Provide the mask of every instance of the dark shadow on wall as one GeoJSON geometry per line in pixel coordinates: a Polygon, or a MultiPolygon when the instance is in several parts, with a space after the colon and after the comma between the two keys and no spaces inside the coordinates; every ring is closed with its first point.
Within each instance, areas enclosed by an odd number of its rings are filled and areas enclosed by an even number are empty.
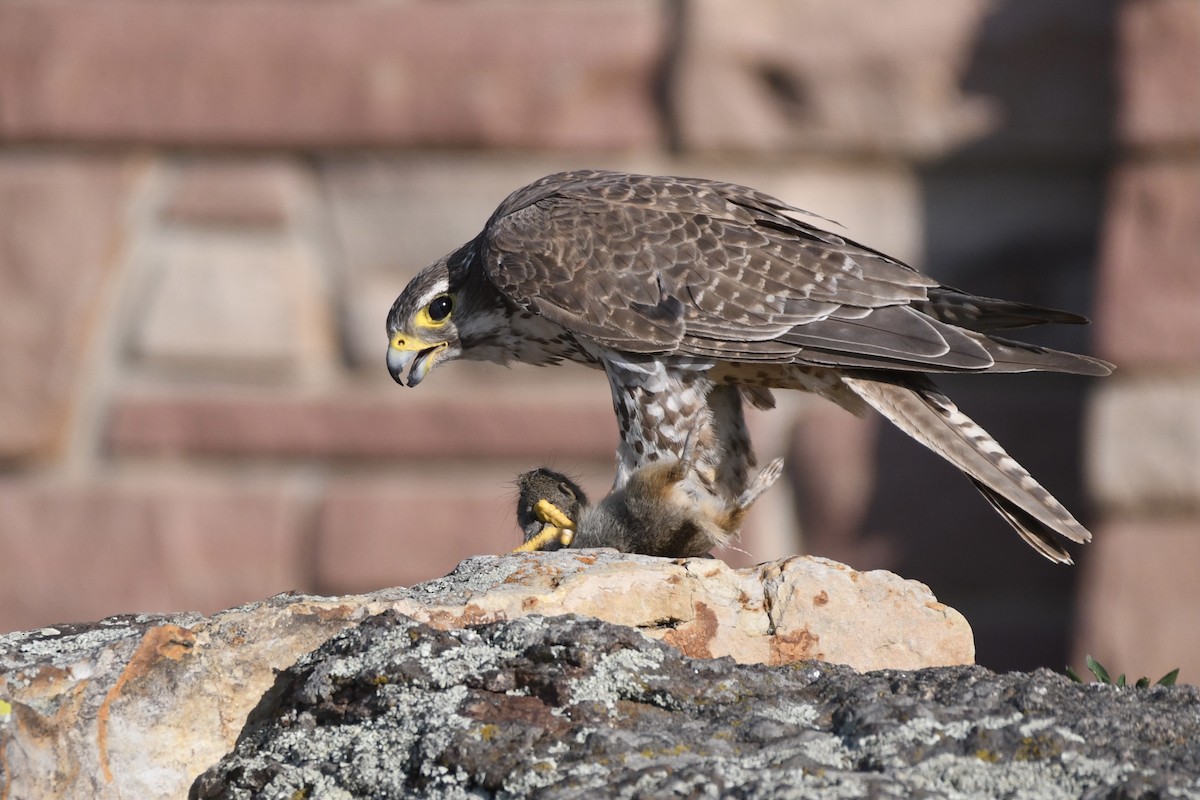
{"type": "MultiPolygon", "coordinates": [[[[1106,179],[1110,162],[1114,108],[1114,0],[1062,0],[1050,3],[1009,0],[998,2],[983,23],[961,88],[964,95],[987,98],[999,111],[999,125],[984,138],[919,170],[925,222],[925,270],[944,282],[979,293],[1089,313],[1095,283],[1106,179]]],[[[979,663],[994,669],[1062,668],[1068,657],[1079,567],[1052,566],[1025,545],[957,472],[889,426],[881,426],[877,457],[876,491],[864,527],[867,534],[899,543],[889,567],[932,586],[941,600],[963,612],[975,630],[979,663]],[[916,506],[913,497],[937,500],[916,506]]],[[[1088,525],[1089,511],[1082,483],[1082,428],[1085,396],[1097,380],[1039,374],[938,380],[946,391],[1088,525]]],[[[1083,326],[1020,332],[1018,338],[1088,353],[1090,331],[1083,326]]],[[[1087,559],[1086,547],[1075,547],[1076,563],[1087,559]]]]}

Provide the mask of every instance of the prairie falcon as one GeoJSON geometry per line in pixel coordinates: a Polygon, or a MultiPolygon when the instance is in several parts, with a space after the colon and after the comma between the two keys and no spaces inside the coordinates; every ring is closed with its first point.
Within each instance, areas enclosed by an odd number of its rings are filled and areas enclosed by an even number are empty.
{"type": "Polygon", "coordinates": [[[397,381],[416,387],[435,365],[457,358],[547,365],[570,359],[606,372],[620,431],[614,489],[624,487],[634,470],[661,460],[679,459],[688,436],[697,435],[692,495],[714,497],[734,509],[747,487],[754,460],[743,416],[743,401],[769,409],[774,389],[798,389],[816,393],[858,414],[873,409],[965,473],[992,506],[1040,553],[1055,562],[1071,562],[1062,540],[1089,542],[1091,534],[991,437],[934,387],[930,373],[1049,371],[1102,376],[1113,368],[1098,359],[1008,340],[995,332],[1037,324],[1087,322],[1079,315],[970,294],[947,286],[884,254],[814,225],[818,217],[751,188],[709,180],[588,170],[553,174],[515,191],[500,204],[477,237],[422,270],[398,296],[388,316],[388,369],[397,381]]]}

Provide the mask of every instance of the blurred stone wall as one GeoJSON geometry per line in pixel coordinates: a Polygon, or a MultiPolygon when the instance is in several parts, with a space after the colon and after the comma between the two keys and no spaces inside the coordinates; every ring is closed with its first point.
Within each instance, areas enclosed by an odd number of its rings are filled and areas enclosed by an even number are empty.
{"type": "Polygon", "coordinates": [[[1098,354],[1119,364],[1121,371],[1095,388],[1089,408],[1087,479],[1103,517],[1084,579],[1076,648],[1078,664],[1087,650],[1123,670],[1136,670],[1155,679],[1175,667],[1182,667],[1181,680],[1200,684],[1200,636],[1195,623],[1200,612],[1200,387],[1200,3],[1195,0],[1131,0],[1120,7],[1116,67],[1120,89],[1117,135],[1120,146],[1107,191],[1100,266],[1096,335],[1098,354]]]}
{"type": "MultiPolygon", "coordinates": [[[[1108,383],[1037,376],[952,381],[951,392],[1099,534],[1074,571],[1041,563],[952,471],[894,433],[806,397],[781,397],[780,410],[753,418],[760,455],[789,454],[794,493],[779,487],[757,507],[733,562],[749,563],[809,549],[867,568],[884,565],[925,581],[975,625],[981,661],[992,666],[1062,665],[1082,614],[1077,647],[1139,671],[1143,654],[1180,659],[1172,626],[1186,608],[1153,573],[1197,563],[1200,454],[1197,386],[1198,288],[1200,0],[997,2],[764,0],[408,1],[5,0],[0,14],[0,631],[132,611],[211,610],[289,589],[333,593],[415,582],[444,573],[463,557],[515,546],[511,478],[539,462],[577,473],[599,494],[611,478],[615,428],[602,376],[583,369],[447,365],[413,391],[394,386],[383,367],[386,309],[414,271],[474,235],[507,192],[550,171],[586,166],[717,177],[751,184],[842,223],[850,236],[970,289],[1090,312],[1099,263],[1100,354],[1129,366],[1108,383]],[[1085,443],[1100,509],[1100,519],[1083,489],[1085,443]],[[1086,577],[1086,607],[1075,608],[1079,575],[1086,577]],[[1158,592],[1135,604],[1143,580],[1158,592]]],[[[1090,351],[1089,329],[1048,334],[1039,341],[1090,351]]]]}

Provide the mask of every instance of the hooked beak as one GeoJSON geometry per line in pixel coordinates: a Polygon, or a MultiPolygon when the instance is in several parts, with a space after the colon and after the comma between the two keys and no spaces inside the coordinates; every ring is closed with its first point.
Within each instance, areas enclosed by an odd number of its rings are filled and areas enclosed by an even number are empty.
{"type": "Polygon", "coordinates": [[[445,342],[430,344],[396,335],[391,340],[386,359],[389,372],[397,383],[411,387],[417,386],[432,367],[436,355],[448,346],[445,342]],[[407,381],[404,379],[407,370],[407,381]]]}

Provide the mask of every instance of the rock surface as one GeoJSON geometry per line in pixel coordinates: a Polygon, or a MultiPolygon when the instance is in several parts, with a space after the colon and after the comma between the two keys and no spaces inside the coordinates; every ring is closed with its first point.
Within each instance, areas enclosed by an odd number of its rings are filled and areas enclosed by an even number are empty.
{"type": "MultiPolygon", "coordinates": [[[[84,626],[61,626],[0,637],[0,797],[181,797],[195,777],[232,749],[250,713],[282,671],[336,635],[386,611],[444,631],[531,615],[580,614],[621,624],[628,641],[649,643],[642,633],[693,657],[733,656],[737,661],[779,665],[813,657],[865,670],[972,663],[974,650],[970,628],[960,614],[938,603],[926,587],[885,572],[860,573],[826,559],[794,558],[737,571],[714,559],[666,560],[600,550],[471,558],[449,576],[413,587],[334,598],[283,595],[207,617],[194,614],[119,617],[84,626]]],[[[444,674],[450,680],[471,666],[466,662],[444,674]]]]}
{"type": "Polygon", "coordinates": [[[736,664],[732,659],[693,659],[624,627],[573,617],[532,617],[445,632],[388,611],[329,642],[284,673],[252,714],[235,751],[197,779],[191,798],[509,797],[568,798],[1000,797],[1117,798],[1200,796],[1200,692],[1194,687],[1128,689],[1076,684],[1047,671],[997,675],[977,666],[858,674],[846,667],[813,663],[774,667],[736,664]]]}

